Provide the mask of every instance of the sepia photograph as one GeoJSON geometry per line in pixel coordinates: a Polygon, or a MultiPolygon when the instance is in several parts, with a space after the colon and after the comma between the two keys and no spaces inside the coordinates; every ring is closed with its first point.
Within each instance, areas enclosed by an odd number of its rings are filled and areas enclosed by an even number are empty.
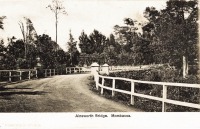
{"type": "Polygon", "coordinates": [[[119,121],[127,125],[131,124],[127,121],[132,121],[132,124],[125,128],[150,129],[145,125],[141,127],[141,116],[151,125],[152,116],[161,123],[165,120],[169,120],[173,123],[178,119],[178,127],[170,126],[164,123],[166,128],[179,128],[186,127],[183,119],[186,118],[194,128],[200,128],[195,124],[200,115],[200,71],[199,14],[199,0],[0,0],[0,129],[9,128],[64,128],[78,129],[79,128],[98,128],[102,127],[111,128],[110,122],[114,124],[113,128],[123,128],[119,121]],[[42,122],[51,117],[57,119],[59,127],[53,125],[53,120],[49,120],[48,123],[42,122]],[[34,120],[40,123],[34,122],[30,124],[20,124],[15,121],[19,118],[24,122],[34,120]],[[65,118],[72,126],[63,126],[65,118]],[[90,119],[94,124],[87,124],[79,121],[89,121],[90,119]],[[105,126],[97,126],[99,119],[105,126]],[[187,113],[194,117],[188,119],[187,113]],[[8,121],[10,117],[14,118],[10,122],[8,121]],[[40,127],[47,124],[48,126],[40,127]]]}

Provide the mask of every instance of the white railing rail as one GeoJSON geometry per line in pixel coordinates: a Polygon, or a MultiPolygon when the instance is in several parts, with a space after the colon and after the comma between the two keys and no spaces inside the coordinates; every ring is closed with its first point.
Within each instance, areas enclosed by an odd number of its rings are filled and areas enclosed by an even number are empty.
{"type": "Polygon", "coordinates": [[[23,80],[34,78],[37,78],[37,70],[33,69],[21,69],[17,70],[0,70],[0,79],[5,78],[3,79],[8,78],[8,81],[11,82],[12,82],[12,78],[16,77],[19,78],[20,81],[23,80]],[[23,73],[28,73],[26,74],[25,74],[25,78],[23,73]]]}
{"type": "Polygon", "coordinates": [[[44,71],[44,75],[45,77],[49,76],[53,76],[59,74],[58,70],[54,69],[43,69],[44,71]]]}
{"type": "Polygon", "coordinates": [[[167,96],[167,87],[185,87],[196,88],[200,88],[200,84],[195,84],[179,83],[161,82],[145,81],[129,79],[125,78],[115,77],[111,77],[99,75],[96,75],[95,79],[97,91],[100,86],[101,90],[101,94],[103,94],[104,89],[106,89],[112,91],[112,96],[114,96],[116,91],[117,92],[118,92],[131,95],[131,105],[134,105],[134,96],[140,97],[153,100],[161,101],[162,103],[162,112],[165,112],[166,110],[166,103],[182,106],[183,106],[200,109],[200,104],[197,104],[185,102],[174,100],[168,99],[167,96]],[[139,83],[150,84],[159,85],[163,87],[162,94],[162,98],[149,95],[142,94],[140,93],[136,93],[135,90],[135,83],[139,83]],[[116,80],[120,80],[127,81],[131,83],[131,91],[129,91],[118,89],[115,88],[115,82],[116,80]],[[112,81],[112,87],[109,87],[104,85],[105,79],[111,79],[112,81]],[[99,78],[102,78],[102,83],[99,83],[99,78]]]}
{"type": "MultiPolygon", "coordinates": [[[[38,78],[38,71],[35,69],[20,69],[16,70],[0,70],[0,82],[4,83],[5,82],[12,82],[13,80],[13,78],[18,78],[19,81],[23,80],[27,80],[27,79],[29,80],[33,78],[38,78]]],[[[45,77],[57,75],[67,74],[78,73],[83,73],[92,71],[89,69],[91,68],[79,67],[66,67],[66,69],[65,70],[57,69],[43,69],[43,72],[45,77]]]]}
{"type": "Polygon", "coordinates": [[[90,68],[80,67],[66,67],[64,71],[64,69],[43,69],[44,71],[44,75],[45,77],[49,76],[60,75],[68,74],[77,73],[81,73],[90,72],[91,71],[90,68]]]}
{"type": "Polygon", "coordinates": [[[66,70],[66,74],[69,73],[69,74],[74,73],[78,73],[91,72],[90,68],[80,67],[67,67],[66,70]]]}
{"type": "Polygon", "coordinates": [[[109,66],[109,70],[112,71],[127,71],[136,70],[147,69],[151,66],[149,65],[142,65],[140,66],[109,66]]]}

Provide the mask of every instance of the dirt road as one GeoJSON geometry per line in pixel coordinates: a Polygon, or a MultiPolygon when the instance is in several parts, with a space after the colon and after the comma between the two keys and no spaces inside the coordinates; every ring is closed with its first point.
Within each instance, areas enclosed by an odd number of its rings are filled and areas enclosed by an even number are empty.
{"type": "Polygon", "coordinates": [[[0,111],[3,112],[131,112],[140,111],[135,109],[116,102],[112,101],[100,96],[89,90],[89,85],[88,87],[89,79],[90,74],[76,74],[72,75],[61,75],[37,80],[33,80],[16,84],[6,86],[0,89],[0,111]]]}

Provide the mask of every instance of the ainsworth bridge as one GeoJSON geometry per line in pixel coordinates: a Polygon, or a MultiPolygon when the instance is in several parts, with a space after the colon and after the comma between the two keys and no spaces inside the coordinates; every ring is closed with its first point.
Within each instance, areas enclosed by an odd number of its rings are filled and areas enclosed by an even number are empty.
{"type": "Polygon", "coordinates": [[[0,111],[3,112],[132,112],[141,111],[141,110],[107,99],[91,91],[89,85],[92,80],[93,75],[96,83],[96,88],[101,90],[101,94],[104,94],[104,89],[111,90],[113,97],[117,91],[122,93],[131,95],[131,104],[134,105],[134,96],[146,98],[155,100],[163,102],[162,109],[164,113],[166,103],[170,103],[200,109],[200,105],[196,104],[178,101],[167,99],[167,86],[176,86],[187,87],[200,88],[199,84],[187,84],[175,83],[155,82],[141,81],[128,79],[124,78],[120,78],[108,77],[100,75],[96,70],[99,70],[108,74],[109,70],[114,71],[126,70],[141,69],[138,67],[114,67],[110,68],[109,66],[105,65],[99,69],[99,66],[95,64],[88,69],[81,67],[67,67],[65,72],[61,73],[55,69],[44,69],[43,71],[45,78],[38,79],[39,71],[32,69],[10,70],[2,70],[0,71],[2,82],[1,80],[0,93],[0,111]],[[142,83],[160,85],[163,87],[163,93],[162,98],[136,93],[134,91],[134,83],[142,83]],[[125,91],[115,88],[115,80],[123,80],[131,82],[131,91],[125,91]],[[112,79],[112,87],[108,87],[104,85],[104,79],[112,79]],[[100,77],[102,81],[99,82],[100,77]],[[19,80],[16,82],[12,81],[19,80]],[[8,80],[5,82],[6,78],[8,80]]]}

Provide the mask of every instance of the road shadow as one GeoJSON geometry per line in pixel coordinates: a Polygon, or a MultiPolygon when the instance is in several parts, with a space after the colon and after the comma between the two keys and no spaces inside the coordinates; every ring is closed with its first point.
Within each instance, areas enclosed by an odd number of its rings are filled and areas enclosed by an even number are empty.
{"type": "Polygon", "coordinates": [[[18,95],[43,95],[49,92],[39,91],[11,91],[13,92],[9,91],[7,92],[0,92],[0,96],[4,96],[5,98],[5,96],[18,95]]]}
{"type": "Polygon", "coordinates": [[[0,91],[11,90],[16,90],[14,89],[18,90],[16,89],[23,89],[21,90],[26,89],[33,89],[31,88],[22,88],[20,87],[16,88],[12,88],[0,87],[0,91]]]}

